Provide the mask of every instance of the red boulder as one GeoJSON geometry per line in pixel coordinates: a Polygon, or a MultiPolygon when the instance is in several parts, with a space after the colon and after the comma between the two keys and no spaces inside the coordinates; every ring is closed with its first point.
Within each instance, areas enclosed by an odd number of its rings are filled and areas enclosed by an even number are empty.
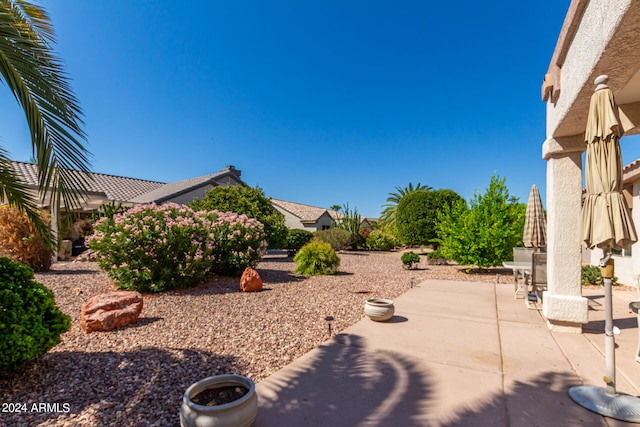
{"type": "Polygon", "coordinates": [[[140,313],[143,307],[143,299],[141,293],[130,291],[118,291],[98,295],[91,298],[81,307],[81,323],[86,333],[90,333],[94,331],[108,331],[121,326],[137,322],[140,313]]]}
{"type": "Polygon", "coordinates": [[[261,278],[257,271],[249,267],[247,267],[244,271],[241,277],[240,282],[240,288],[242,292],[250,292],[259,291],[262,289],[263,283],[261,278]]]}

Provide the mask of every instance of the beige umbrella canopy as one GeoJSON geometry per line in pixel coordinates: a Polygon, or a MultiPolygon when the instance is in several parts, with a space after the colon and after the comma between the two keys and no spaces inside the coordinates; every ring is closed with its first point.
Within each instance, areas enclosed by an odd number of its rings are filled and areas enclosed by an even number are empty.
{"type": "Polygon", "coordinates": [[[599,261],[605,289],[605,356],[606,371],[603,379],[607,387],[585,386],[574,386],[569,389],[569,395],[577,403],[599,414],[625,421],[640,422],[640,398],[616,391],[615,344],[613,321],[612,298],[612,279],[614,275],[614,264],[608,249],[612,247],[629,248],[637,239],[636,232],[622,190],[622,163],[619,139],[632,125],[615,103],[612,91],[606,86],[608,76],[599,76],[596,80],[596,92],[592,95],[585,134],[587,149],[585,173],[586,177],[587,193],[582,212],[582,240],[591,248],[598,247],[604,250],[604,257],[599,261]]]}
{"type": "Polygon", "coordinates": [[[526,209],[524,230],[523,235],[523,243],[525,247],[533,247],[537,249],[544,247],[546,247],[546,218],[539,192],[538,187],[534,184],[531,189],[526,209]]]}
{"type": "Polygon", "coordinates": [[[629,248],[631,244],[638,240],[626,201],[622,193],[622,161],[619,141],[625,130],[634,126],[615,103],[612,91],[606,85],[606,79],[595,81],[601,87],[592,95],[585,135],[587,149],[585,170],[587,195],[582,211],[582,239],[589,248],[598,247],[606,250],[612,247],[629,248]]]}

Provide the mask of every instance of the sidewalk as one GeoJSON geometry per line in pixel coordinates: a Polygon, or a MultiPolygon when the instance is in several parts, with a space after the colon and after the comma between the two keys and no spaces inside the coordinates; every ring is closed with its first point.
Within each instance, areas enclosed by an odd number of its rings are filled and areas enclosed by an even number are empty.
{"type": "MultiPolygon", "coordinates": [[[[604,386],[604,305],[603,289],[584,290],[590,301],[589,324],[585,325],[583,334],[551,333],[539,311],[526,309],[522,298],[513,299],[513,284],[489,284],[430,280],[423,282],[395,300],[395,315],[389,322],[374,322],[365,318],[256,385],[259,398],[259,410],[254,426],[394,426],[617,426],[634,425],[595,414],[573,402],[566,393],[569,387],[582,384],[604,386]]],[[[636,316],[628,310],[628,302],[636,298],[636,292],[616,291],[614,295],[614,323],[623,332],[616,337],[617,391],[633,395],[640,395],[640,364],[633,359],[638,339],[636,316]]]]}

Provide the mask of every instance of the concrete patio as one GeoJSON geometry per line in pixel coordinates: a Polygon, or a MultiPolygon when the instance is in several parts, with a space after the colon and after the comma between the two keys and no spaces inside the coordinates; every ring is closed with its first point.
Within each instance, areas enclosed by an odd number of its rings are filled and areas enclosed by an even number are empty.
{"type": "MultiPolygon", "coordinates": [[[[629,424],[595,414],[573,402],[566,393],[569,387],[582,384],[604,386],[604,289],[584,289],[584,296],[589,300],[589,323],[584,325],[583,334],[550,331],[539,311],[526,309],[522,298],[514,299],[513,284],[474,283],[430,280],[421,283],[395,300],[396,314],[389,322],[378,323],[365,318],[255,386],[259,395],[259,410],[254,426],[625,426],[629,424]]],[[[636,291],[614,290],[614,323],[622,332],[616,336],[617,391],[635,395],[640,395],[640,364],[633,359],[638,340],[636,315],[628,310],[628,302],[637,299],[636,291]]]]}

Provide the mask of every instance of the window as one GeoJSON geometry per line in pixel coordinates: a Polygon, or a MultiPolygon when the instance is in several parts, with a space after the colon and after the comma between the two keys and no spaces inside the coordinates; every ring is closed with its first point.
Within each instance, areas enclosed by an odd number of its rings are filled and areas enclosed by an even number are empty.
{"type": "Polygon", "coordinates": [[[626,257],[631,257],[632,255],[632,248],[628,249],[615,248],[611,248],[611,253],[614,255],[626,257]]]}

